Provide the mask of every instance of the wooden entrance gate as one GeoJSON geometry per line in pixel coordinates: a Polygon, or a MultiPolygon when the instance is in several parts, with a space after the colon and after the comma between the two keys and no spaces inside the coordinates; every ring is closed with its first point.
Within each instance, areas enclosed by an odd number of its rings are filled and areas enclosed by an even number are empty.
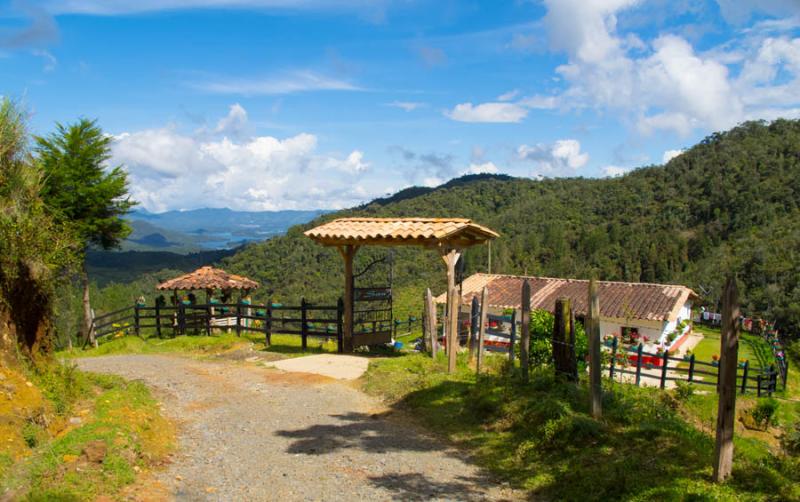
{"type": "Polygon", "coordinates": [[[392,338],[392,298],[393,254],[390,250],[385,256],[372,260],[359,272],[353,274],[353,304],[354,322],[353,331],[354,347],[384,344],[390,342],[392,338]]]}

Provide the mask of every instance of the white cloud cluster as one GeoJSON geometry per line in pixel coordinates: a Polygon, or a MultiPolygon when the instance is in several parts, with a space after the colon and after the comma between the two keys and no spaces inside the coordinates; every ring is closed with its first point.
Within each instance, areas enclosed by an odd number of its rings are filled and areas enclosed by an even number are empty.
{"type": "Polygon", "coordinates": [[[674,158],[680,155],[685,151],[681,149],[676,149],[674,150],[668,150],[664,152],[662,159],[662,163],[666,164],[668,162],[674,158]]]}
{"type": "MultiPolygon", "coordinates": [[[[657,130],[672,130],[685,135],[696,129],[725,129],[745,119],[798,115],[800,109],[800,39],[773,35],[761,30],[752,30],[712,51],[699,52],[685,39],[675,34],[663,34],[646,43],[631,33],[617,33],[617,14],[639,3],[635,0],[545,0],[548,11],[544,19],[553,49],[566,53],[569,62],[558,67],[557,72],[564,80],[566,88],[558,98],[558,105],[564,108],[593,108],[625,113],[645,135],[657,130]]],[[[779,10],[780,0],[764,4],[779,10]]],[[[755,6],[751,5],[745,9],[748,13],[755,6]]],[[[731,6],[732,2],[719,2],[731,6]]]]}
{"type": "MultiPolygon", "coordinates": [[[[344,156],[319,153],[316,135],[304,133],[281,139],[270,136],[255,136],[240,140],[232,139],[226,135],[209,138],[182,133],[172,127],[117,134],[112,149],[112,163],[124,165],[129,173],[133,198],[148,210],[159,211],[170,209],[205,207],[230,207],[236,209],[265,210],[309,208],[338,208],[351,206],[375,195],[362,187],[357,176],[363,175],[370,167],[361,151],[355,150],[344,156]]],[[[234,123],[240,129],[246,120],[246,110],[235,104],[226,118],[220,121],[217,131],[228,131],[234,123]]]]}
{"type": "Polygon", "coordinates": [[[359,91],[364,90],[345,80],[327,76],[311,71],[303,71],[291,72],[259,78],[221,78],[190,82],[188,86],[197,90],[210,93],[251,96],[268,95],[277,95],[317,91],[359,91]]]}
{"type": "Polygon", "coordinates": [[[602,168],[603,175],[607,177],[616,177],[621,176],[631,170],[624,167],[612,165],[609,165],[602,168]]]}
{"type": "Polygon", "coordinates": [[[533,163],[536,168],[535,174],[560,175],[574,175],[575,171],[586,165],[589,160],[589,154],[581,151],[580,142],[574,139],[563,139],[550,144],[539,144],[532,146],[522,145],[517,148],[517,160],[522,161],[528,161],[533,163]]]}
{"type": "Polygon", "coordinates": [[[514,123],[519,122],[527,116],[528,110],[524,107],[514,103],[506,102],[491,102],[475,105],[471,103],[467,102],[455,106],[452,110],[445,112],[446,116],[454,120],[462,122],[503,123],[514,123]]]}
{"type": "Polygon", "coordinates": [[[495,174],[499,173],[499,169],[491,160],[486,162],[480,163],[472,162],[464,174],[495,174]]]}

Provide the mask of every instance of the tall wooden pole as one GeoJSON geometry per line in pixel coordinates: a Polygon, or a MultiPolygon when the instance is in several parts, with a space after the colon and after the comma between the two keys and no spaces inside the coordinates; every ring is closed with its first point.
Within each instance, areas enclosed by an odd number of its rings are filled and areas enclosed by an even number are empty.
{"type": "Polygon", "coordinates": [[[713,477],[716,482],[720,483],[726,480],[731,474],[733,458],[733,438],[735,421],[736,377],[738,361],[738,345],[739,341],[738,322],[740,315],[738,300],[738,291],[735,277],[729,277],[726,282],[723,294],[721,343],[718,387],[719,391],[718,411],[713,471],[713,477]]]}
{"type": "MultiPolygon", "coordinates": [[[[529,382],[529,357],[530,335],[530,319],[531,297],[531,289],[529,281],[525,280],[523,283],[521,293],[521,319],[520,354],[520,363],[522,371],[522,375],[525,382],[529,382]]],[[[511,350],[514,350],[512,345],[511,350]]]]}
{"type": "Polygon", "coordinates": [[[460,250],[453,248],[442,248],[441,253],[447,268],[448,294],[446,340],[448,356],[448,373],[455,373],[458,347],[458,315],[460,300],[455,284],[455,266],[460,256],[460,250]]]}
{"type": "Polygon", "coordinates": [[[426,290],[425,300],[426,318],[426,327],[430,343],[430,349],[432,357],[435,359],[438,351],[438,339],[436,325],[437,312],[430,288],[426,290]]]}
{"type": "Polygon", "coordinates": [[[586,318],[586,329],[589,345],[590,383],[591,414],[595,418],[600,418],[602,414],[601,357],[600,322],[600,307],[596,281],[592,278],[589,283],[588,300],[588,312],[586,318]]]}
{"type": "Polygon", "coordinates": [[[344,262],[345,291],[344,300],[344,308],[343,351],[350,354],[354,349],[353,331],[354,327],[354,311],[353,313],[354,301],[353,266],[353,259],[359,247],[350,245],[338,246],[339,251],[343,258],[344,262]]]}
{"type": "Polygon", "coordinates": [[[484,351],[484,345],[485,333],[489,307],[488,300],[489,295],[488,288],[484,287],[481,294],[480,313],[478,337],[476,372],[480,374],[483,361],[484,351]]]}
{"type": "Polygon", "coordinates": [[[477,342],[478,325],[480,317],[479,306],[477,296],[473,296],[471,304],[470,315],[470,322],[467,346],[469,351],[468,361],[471,365],[475,353],[477,342]]]}

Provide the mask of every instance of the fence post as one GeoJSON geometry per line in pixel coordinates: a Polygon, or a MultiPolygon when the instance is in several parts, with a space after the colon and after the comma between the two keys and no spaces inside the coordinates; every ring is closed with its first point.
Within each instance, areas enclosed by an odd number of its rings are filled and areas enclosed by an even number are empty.
{"type": "Polygon", "coordinates": [[[762,388],[762,374],[758,374],[757,377],[757,397],[761,398],[762,388]]]}
{"type": "Polygon", "coordinates": [[[307,348],[307,329],[306,324],[307,314],[307,310],[305,298],[303,297],[301,300],[301,333],[302,351],[305,352],[307,348]]]}
{"type": "Polygon", "coordinates": [[[270,297],[267,301],[265,312],[265,324],[264,328],[265,334],[265,342],[266,346],[271,346],[271,336],[273,328],[273,321],[272,300],[270,297]]]}
{"type": "Polygon", "coordinates": [[[569,342],[568,349],[566,352],[569,359],[569,372],[568,376],[571,381],[575,382],[579,382],[577,359],[575,350],[576,346],[575,321],[574,309],[570,308],[570,319],[569,342]]]}
{"type": "Polygon", "coordinates": [[[690,360],[690,364],[689,369],[688,380],[690,383],[693,382],[694,377],[695,365],[695,355],[691,353],[690,360]]]}
{"type": "Polygon", "coordinates": [[[529,281],[525,280],[522,285],[521,298],[521,325],[520,348],[520,363],[522,371],[523,381],[529,382],[529,365],[530,361],[529,357],[530,337],[530,317],[531,289],[529,281]]]}
{"type": "Polygon", "coordinates": [[[741,387],[741,391],[740,389],[741,394],[745,394],[746,392],[746,386],[748,378],[749,368],[749,360],[744,361],[742,380],[741,387]]]}
{"type": "Polygon", "coordinates": [[[241,301],[237,301],[236,310],[236,331],[237,337],[242,335],[241,334],[241,301]]]}
{"type": "Polygon", "coordinates": [[[474,357],[477,343],[477,338],[478,326],[480,315],[477,296],[473,296],[471,304],[471,310],[470,325],[468,341],[469,354],[468,357],[468,362],[471,363],[474,357]]]}
{"type": "Polygon", "coordinates": [[[514,366],[514,347],[516,339],[516,321],[517,313],[516,308],[512,314],[511,321],[510,340],[509,357],[510,367],[513,368],[514,366]]]}
{"type": "Polygon", "coordinates": [[[158,337],[158,338],[162,338],[161,322],[160,309],[160,302],[157,300],[155,304],[155,317],[156,333],[158,337]]]}
{"type": "Polygon", "coordinates": [[[609,371],[609,379],[613,380],[615,372],[616,357],[618,346],[618,338],[614,336],[612,344],[612,350],[610,366],[609,371]]]}
{"type": "Polygon", "coordinates": [[[179,305],[179,317],[178,322],[179,330],[179,334],[184,335],[186,334],[186,317],[185,306],[182,301],[179,305]]]}
{"type": "Polygon", "coordinates": [[[140,330],[140,308],[138,303],[137,302],[134,306],[134,327],[135,333],[137,337],[141,337],[140,330]]]}
{"type": "Polygon", "coordinates": [[[427,288],[425,295],[425,302],[426,322],[428,335],[430,342],[430,349],[432,357],[435,359],[437,354],[438,348],[437,317],[437,312],[430,288],[427,288]]]}
{"type": "Polygon", "coordinates": [[[206,306],[206,328],[207,336],[211,336],[211,322],[213,313],[212,308],[209,303],[206,306]]]}
{"type": "Polygon", "coordinates": [[[730,476],[732,470],[733,452],[733,440],[735,421],[736,383],[736,371],[738,363],[738,353],[739,333],[737,320],[740,316],[736,278],[732,276],[727,279],[722,298],[722,322],[720,367],[718,412],[713,470],[713,477],[716,482],[722,482],[730,476]]]}
{"type": "Polygon", "coordinates": [[[662,364],[662,370],[660,382],[660,388],[665,389],[667,375],[669,360],[669,350],[665,348],[663,353],[662,364]]]}
{"type": "Polygon", "coordinates": [[[635,382],[638,387],[640,385],[641,377],[641,373],[643,353],[643,344],[640,342],[637,349],[637,356],[636,373],[635,382]]]}
{"type": "Polygon", "coordinates": [[[477,358],[476,373],[480,375],[484,353],[484,344],[486,325],[488,313],[488,288],[484,287],[481,294],[480,315],[478,337],[477,358]]]}
{"type": "Polygon", "coordinates": [[[768,395],[770,398],[775,391],[777,386],[777,372],[774,366],[770,364],[769,370],[768,395]]]}
{"type": "Polygon", "coordinates": [[[344,305],[344,301],[342,297],[339,297],[337,304],[337,353],[344,353],[343,340],[343,323],[344,305]]]}
{"type": "Polygon", "coordinates": [[[586,320],[587,328],[586,330],[589,344],[590,388],[591,411],[593,418],[600,418],[602,414],[601,353],[600,328],[600,307],[596,281],[592,278],[589,283],[588,294],[588,310],[586,320]]]}

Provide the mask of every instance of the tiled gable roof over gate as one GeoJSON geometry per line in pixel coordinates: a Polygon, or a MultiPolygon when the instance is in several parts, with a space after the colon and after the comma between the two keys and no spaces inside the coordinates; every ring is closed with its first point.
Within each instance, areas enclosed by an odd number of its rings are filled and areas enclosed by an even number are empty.
{"type": "Polygon", "coordinates": [[[497,233],[490,229],[463,218],[381,218],[354,217],[337,219],[306,231],[305,235],[322,244],[327,245],[353,244],[358,245],[414,245],[431,246],[450,243],[459,246],[480,244],[488,240],[498,237],[497,233]]]}
{"type": "MultiPolygon", "coordinates": [[[[570,298],[575,314],[579,316],[585,315],[587,310],[588,280],[516,276],[478,273],[465,279],[462,286],[463,301],[468,304],[475,295],[479,297],[483,286],[489,286],[489,305],[496,308],[520,308],[522,283],[527,279],[532,287],[531,308],[554,311],[556,299],[563,297],[570,298]]],[[[634,319],[655,321],[674,320],[688,299],[698,297],[693,291],[685,286],[626,282],[598,281],[598,292],[600,300],[601,318],[634,319]]],[[[445,294],[435,298],[438,303],[445,303],[445,294]]]]}

